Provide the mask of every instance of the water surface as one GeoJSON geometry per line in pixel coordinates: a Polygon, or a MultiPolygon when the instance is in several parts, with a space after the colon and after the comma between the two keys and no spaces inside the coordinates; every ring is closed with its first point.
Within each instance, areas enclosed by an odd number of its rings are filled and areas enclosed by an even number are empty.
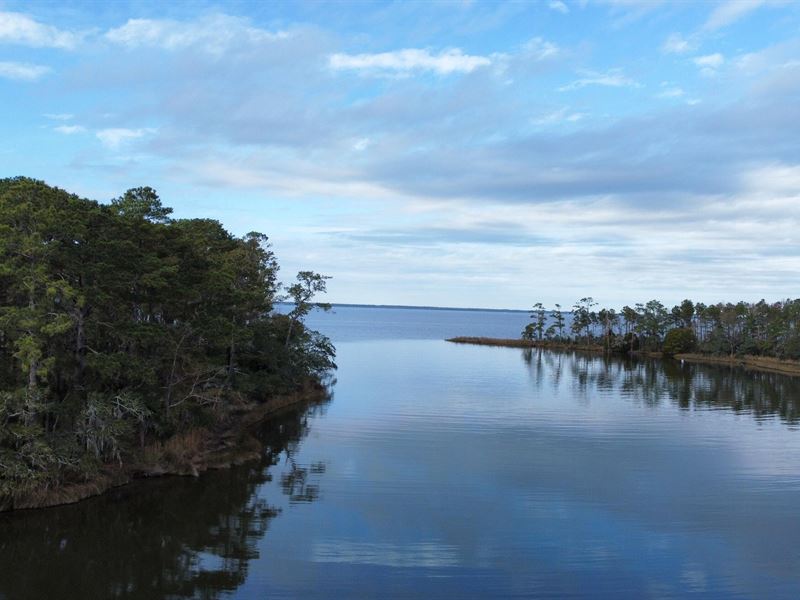
{"type": "Polygon", "coordinates": [[[582,598],[800,598],[800,483],[799,380],[777,375],[659,361],[635,362],[580,355],[448,344],[440,338],[471,333],[496,336],[516,335],[528,320],[525,314],[388,309],[340,308],[333,314],[314,316],[313,324],[334,337],[340,366],[332,400],[322,406],[289,414],[265,426],[262,436],[271,444],[262,461],[200,477],[141,482],[74,506],[0,516],[0,598],[209,598],[471,597],[582,598]]]}

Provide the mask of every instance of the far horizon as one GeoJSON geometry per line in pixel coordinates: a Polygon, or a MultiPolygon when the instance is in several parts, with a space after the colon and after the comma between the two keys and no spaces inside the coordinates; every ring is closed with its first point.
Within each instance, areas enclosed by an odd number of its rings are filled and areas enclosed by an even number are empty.
{"type": "MultiPolygon", "coordinates": [[[[326,302],[334,308],[339,307],[368,308],[423,310],[441,310],[487,312],[502,312],[531,314],[535,308],[506,308],[472,307],[444,306],[385,304],[377,304],[342,302],[326,302]]],[[[731,302],[735,304],[740,301],[755,304],[762,300],[769,301],[761,298],[757,300],[737,299],[720,300],[709,304],[715,304],[731,302]]],[[[622,307],[610,306],[598,302],[597,308],[615,309],[619,314],[622,307]]],[[[657,298],[648,298],[629,303],[632,308],[638,303],[645,303],[651,300],[662,301],[657,298]]],[[[560,310],[565,313],[572,312],[573,304],[561,305],[560,310]]],[[[556,310],[555,305],[543,307],[547,313],[551,313],[556,310]]],[[[284,305],[291,305],[291,302],[280,301],[275,304],[284,305]]],[[[663,304],[668,309],[681,303],[677,302],[672,305],[663,304]]],[[[774,302],[786,299],[779,299],[774,302]]]]}

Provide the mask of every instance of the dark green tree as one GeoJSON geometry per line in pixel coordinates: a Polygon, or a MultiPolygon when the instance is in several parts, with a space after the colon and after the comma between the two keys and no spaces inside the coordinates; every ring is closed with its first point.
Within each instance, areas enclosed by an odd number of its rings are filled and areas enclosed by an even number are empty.
{"type": "Polygon", "coordinates": [[[328,339],[305,327],[303,319],[314,305],[313,296],[324,291],[327,278],[304,270],[289,291],[297,302],[290,316],[275,313],[278,266],[265,235],[254,232],[237,239],[215,221],[206,219],[172,219],[154,189],[134,188],[105,206],[28,178],[0,179],[0,502],[36,488],[83,480],[103,463],[131,461],[148,441],[163,441],[176,433],[222,421],[245,402],[266,402],[272,394],[297,390],[334,367],[334,350],[328,339]]]}

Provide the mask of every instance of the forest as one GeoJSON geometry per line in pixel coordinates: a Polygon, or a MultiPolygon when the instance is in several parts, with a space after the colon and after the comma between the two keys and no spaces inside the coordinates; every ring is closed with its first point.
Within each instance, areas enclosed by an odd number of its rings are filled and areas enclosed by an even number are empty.
{"type": "Polygon", "coordinates": [[[255,232],[237,238],[211,219],[173,219],[153,188],[133,188],[107,204],[88,200],[31,178],[0,179],[0,500],[89,480],[108,464],[123,465],[141,460],[148,448],[162,446],[180,434],[223,424],[244,407],[262,404],[281,394],[295,393],[334,370],[335,349],[326,337],[306,327],[303,320],[313,308],[330,308],[314,298],[326,290],[327,276],[303,270],[289,286],[278,282],[278,264],[266,236],[255,232]],[[284,315],[274,309],[281,299],[290,302],[284,315]]]}
{"type": "Polygon", "coordinates": [[[542,303],[535,303],[531,315],[532,322],[527,325],[520,336],[525,340],[561,343],[565,342],[601,346],[608,351],[621,352],[650,351],[671,355],[690,352],[720,356],[757,356],[787,360],[800,360],[800,299],[789,299],[771,303],[761,300],[755,303],[749,302],[705,304],[687,299],[670,309],[657,300],[623,307],[618,313],[615,309],[599,308],[593,297],[585,297],[576,302],[569,312],[556,303],[554,310],[547,310],[542,303]]]}

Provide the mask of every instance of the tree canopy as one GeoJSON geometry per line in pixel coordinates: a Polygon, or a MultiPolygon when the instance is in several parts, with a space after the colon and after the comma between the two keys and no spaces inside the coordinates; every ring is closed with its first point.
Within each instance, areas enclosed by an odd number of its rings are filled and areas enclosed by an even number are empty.
{"type": "Polygon", "coordinates": [[[657,300],[623,307],[619,313],[611,309],[593,310],[597,304],[590,296],[577,301],[571,313],[571,336],[564,333],[564,318],[558,305],[549,314],[550,325],[545,329],[542,314],[546,311],[541,303],[534,304],[533,322],[521,334],[524,339],[541,339],[539,332],[544,329],[544,339],[562,342],[579,342],[585,344],[603,345],[606,349],[623,352],[638,350],[661,351],[670,354],[692,351],[715,355],[752,355],[784,359],[800,360],[800,299],[790,299],[769,303],[765,301],[706,304],[687,299],[669,309],[657,300]]]}
{"type": "Polygon", "coordinates": [[[290,391],[334,368],[334,349],[328,339],[303,325],[314,295],[325,291],[325,277],[305,270],[288,292],[298,303],[290,316],[277,313],[273,307],[281,297],[277,262],[266,236],[255,232],[237,238],[211,219],[173,219],[153,188],[134,188],[108,204],[87,200],[29,178],[0,179],[0,497],[40,486],[82,479],[104,462],[128,460],[147,441],[164,439],[195,426],[220,421],[239,403],[267,401],[271,395],[290,391]]]}

